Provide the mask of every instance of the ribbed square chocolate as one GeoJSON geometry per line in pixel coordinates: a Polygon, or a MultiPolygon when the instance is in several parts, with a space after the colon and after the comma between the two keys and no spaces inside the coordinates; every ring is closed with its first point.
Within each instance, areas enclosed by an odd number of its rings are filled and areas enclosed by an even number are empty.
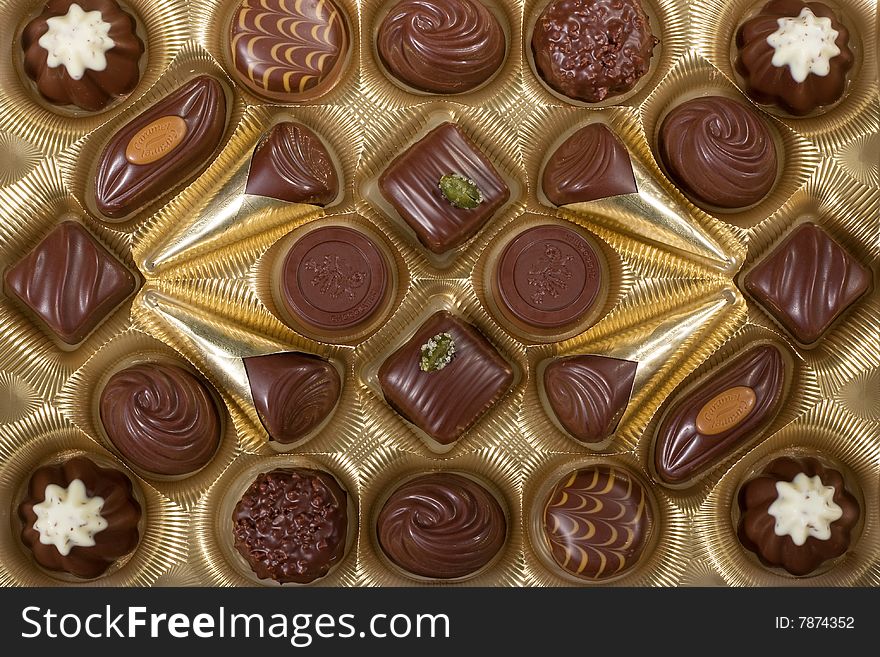
{"type": "Polygon", "coordinates": [[[6,290],[16,297],[38,317],[64,342],[71,345],[78,344],[102,322],[110,312],[136,290],[136,277],[80,225],[73,221],[65,221],[52,231],[26,256],[5,273],[6,290]]]}
{"type": "Polygon", "coordinates": [[[446,122],[437,127],[395,159],[380,177],[379,184],[381,192],[414,231],[422,244],[432,252],[440,254],[463,244],[478,232],[482,227],[509,198],[510,190],[491,162],[456,124],[446,122]],[[457,208],[442,193],[439,187],[441,176],[457,174],[475,183],[482,196],[482,201],[474,208],[457,208]]]}
{"type": "Polygon", "coordinates": [[[513,372],[510,365],[474,327],[445,311],[440,311],[428,318],[414,335],[382,364],[379,371],[379,381],[386,400],[396,411],[442,445],[452,444],[502,397],[513,381],[513,372]],[[442,369],[427,372],[420,369],[421,349],[432,337],[446,332],[453,338],[454,354],[450,362],[442,369]]]}
{"type": "Polygon", "coordinates": [[[871,273],[821,228],[811,223],[805,223],[794,231],[745,277],[745,288],[772,316],[802,344],[808,345],[817,341],[837,317],[867,291],[870,285],[871,273]]]}

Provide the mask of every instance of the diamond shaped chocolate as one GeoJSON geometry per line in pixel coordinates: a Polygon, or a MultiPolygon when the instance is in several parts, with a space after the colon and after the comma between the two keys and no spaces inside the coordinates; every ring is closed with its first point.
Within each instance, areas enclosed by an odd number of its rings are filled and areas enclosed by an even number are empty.
{"type": "Polygon", "coordinates": [[[471,426],[501,398],[513,382],[513,372],[510,365],[474,327],[445,311],[440,311],[428,318],[414,335],[381,365],[378,376],[385,399],[395,410],[442,446],[450,445],[464,434],[471,426]],[[423,356],[430,351],[430,345],[439,342],[435,337],[448,335],[451,339],[452,347],[442,366],[424,368],[425,360],[423,356]]]}
{"type": "Polygon", "coordinates": [[[752,297],[801,344],[810,345],[818,341],[835,319],[868,290],[872,274],[821,228],[811,223],[805,223],[794,231],[745,277],[745,288],[752,297]]]}
{"type": "Polygon", "coordinates": [[[79,224],[73,221],[65,221],[50,233],[26,256],[5,273],[6,290],[32,311],[54,333],[66,344],[75,345],[83,341],[118,305],[136,290],[136,280],[133,274],[79,224]]]}
{"type": "Polygon", "coordinates": [[[459,246],[472,238],[509,198],[510,190],[491,162],[457,125],[446,122],[437,127],[395,159],[380,177],[379,184],[381,192],[403,219],[415,232],[420,242],[432,252],[440,254],[459,246]],[[441,189],[440,180],[445,177],[465,182],[478,190],[475,207],[466,207],[441,189]]]}

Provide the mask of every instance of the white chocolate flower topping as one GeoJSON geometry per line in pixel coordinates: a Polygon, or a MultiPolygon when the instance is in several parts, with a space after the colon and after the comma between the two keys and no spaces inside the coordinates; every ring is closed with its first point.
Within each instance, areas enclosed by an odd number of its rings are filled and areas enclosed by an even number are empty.
{"type": "Polygon", "coordinates": [[[38,40],[39,45],[47,51],[47,67],[64,66],[69,76],[75,80],[81,79],[86,70],[103,71],[107,68],[106,52],[114,47],[114,40],[108,36],[111,25],[103,20],[101,12],[97,10],[86,12],[77,4],[71,4],[66,15],[47,18],[48,31],[38,40]]]}
{"type": "Polygon", "coordinates": [[[46,488],[43,502],[34,505],[33,510],[37,518],[32,527],[39,533],[40,544],[54,545],[62,556],[67,556],[74,546],[91,547],[95,545],[94,535],[107,528],[109,522],[100,514],[105,500],[100,496],[89,497],[84,484],[80,479],[74,479],[66,489],[55,484],[49,484],[46,488]]]}
{"type": "Polygon", "coordinates": [[[767,42],[775,51],[772,60],[773,66],[780,67],[788,66],[793,79],[798,83],[802,83],[811,74],[826,76],[830,71],[830,60],[841,53],[835,42],[839,34],[832,26],[831,18],[825,17],[817,17],[808,7],[804,7],[797,17],[782,17],[777,19],[778,29],[767,37],[767,42]]]}
{"type": "Polygon", "coordinates": [[[774,531],[777,536],[790,536],[795,545],[802,546],[810,536],[820,540],[828,540],[831,536],[831,524],[843,516],[843,510],[833,499],[836,489],[832,486],[824,486],[819,476],[809,477],[801,471],[791,482],[780,481],[776,482],[777,498],[770,506],[768,512],[776,519],[774,531]]]}

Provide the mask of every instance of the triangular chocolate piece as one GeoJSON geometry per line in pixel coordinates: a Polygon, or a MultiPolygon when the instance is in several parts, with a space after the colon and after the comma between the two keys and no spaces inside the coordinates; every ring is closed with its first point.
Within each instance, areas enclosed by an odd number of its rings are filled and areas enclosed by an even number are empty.
{"type": "Polygon", "coordinates": [[[296,203],[305,203],[323,206],[331,202],[338,196],[339,180],[331,157],[320,138],[306,126],[292,122],[284,122],[276,125],[266,134],[255,150],[251,163],[245,193],[296,203]]]}
{"type": "Polygon", "coordinates": [[[630,399],[638,362],[594,355],[581,355],[559,359],[547,366],[544,373],[544,388],[549,403],[560,424],[576,439],[585,443],[600,443],[614,432],[630,399]]]}
{"type": "Polygon", "coordinates": [[[280,443],[293,443],[305,437],[323,422],[335,407],[340,395],[341,383],[339,375],[332,365],[318,356],[295,352],[287,352],[247,358],[243,359],[249,382],[255,407],[264,427],[271,438],[280,443]]]}
{"type": "Polygon", "coordinates": [[[593,123],[580,129],[567,138],[556,150],[546,164],[542,178],[542,185],[545,196],[553,203],[558,206],[595,200],[612,196],[638,192],[629,155],[626,148],[609,128],[601,123],[593,123]]]}

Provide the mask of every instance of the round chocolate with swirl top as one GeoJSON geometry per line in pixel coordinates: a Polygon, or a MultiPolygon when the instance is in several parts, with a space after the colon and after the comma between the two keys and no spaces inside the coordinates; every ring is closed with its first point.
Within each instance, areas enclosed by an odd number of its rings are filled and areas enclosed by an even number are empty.
{"type": "Polygon", "coordinates": [[[132,483],[128,476],[113,468],[100,467],[88,458],[78,456],[59,464],[40,467],[31,476],[24,501],[17,508],[22,523],[21,540],[32,552],[37,563],[49,570],[66,572],[81,578],[99,577],[115,562],[135,549],[139,540],[138,526],[141,516],[141,507],[132,494],[132,483]]]}
{"type": "Polygon", "coordinates": [[[332,0],[242,0],[233,15],[230,27],[230,43],[232,63],[238,80],[254,93],[268,99],[287,103],[311,100],[329,91],[339,80],[350,46],[348,22],[343,10],[332,0]]]}
{"type": "Polygon", "coordinates": [[[390,270],[384,254],[372,239],[362,232],[343,226],[323,226],[304,235],[292,245],[283,262],[280,280],[280,297],[288,313],[297,320],[318,333],[355,331],[372,321],[387,299],[390,291],[390,270]]]}
{"type": "Polygon", "coordinates": [[[115,0],[49,0],[40,15],[26,25],[22,33],[21,42],[24,53],[24,71],[34,81],[41,96],[51,103],[58,105],[72,105],[88,111],[100,111],[113,101],[132,92],[141,78],[139,63],[145,49],[142,40],[136,35],[136,19],[121,8],[115,0]]]}
{"type": "Polygon", "coordinates": [[[634,475],[617,467],[597,465],[574,471],[559,480],[550,494],[543,511],[543,537],[554,562],[567,573],[586,580],[603,580],[620,575],[633,568],[642,555],[647,544],[652,524],[652,512],[648,491],[634,475]]]}
{"type": "Polygon", "coordinates": [[[821,106],[834,103],[842,97],[846,88],[847,74],[854,64],[854,56],[849,46],[849,31],[838,19],[833,10],[824,3],[795,0],[772,0],[738,29],[736,36],[738,55],[735,62],[736,71],[743,77],[746,93],[756,102],[775,105],[795,116],[809,114],[821,106]]]}
{"type": "Polygon", "coordinates": [[[505,36],[497,18],[478,0],[403,0],[392,8],[380,25],[377,40],[377,47],[382,62],[392,75],[404,83],[421,91],[449,94],[470,91],[487,81],[502,64],[505,53],[505,36]]]}
{"type": "Polygon", "coordinates": [[[243,556],[257,576],[262,579],[270,578],[280,583],[308,583],[325,575],[344,555],[348,524],[347,495],[332,475],[326,472],[303,468],[293,468],[261,473],[250,486],[235,507],[232,514],[234,543],[236,550],[243,556]]]}
{"type": "Polygon", "coordinates": [[[546,7],[535,24],[531,44],[537,71],[547,84],[556,91],[571,98],[589,103],[595,103],[630,91],[649,70],[653,49],[657,42],[652,33],[648,18],[639,0],[553,0],[546,7]]]}
{"type": "Polygon", "coordinates": [[[129,367],[113,375],[103,389],[100,400],[100,417],[106,434],[117,449],[131,464],[148,472],[166,476],[178,476],[192,473],[204,467],[212,458],[220,442],[221,430],[220,416],[212,394],[200,379],[180,367],[158,363],[144,363],[129,367]]]}
{"type": "Polygon", "coordinates": [[[756,477],[745,483],[739,493],[740,521],[737,535],[745,548],[756,553],[764,565],[781,567],[795,576],[809,575],[825,562],[843,555],[850,547],[852,531],[858,522],[861,513],[858,501],[846,488],[844,479],[840,472],[825,466],[815,458],[780,457],[773,461],[756,477]]]}
{"type": "Polygon", "coordinates": [[[442,579],[462,578],[476,572],[490,562],[504,545],[507,527],[504,512],[495,497],[476,481],[458,474],[438,472],[420,476],[405,483],[394,491],[383,506],[377,521],[377,533],[380,546],[390,560],[408,572],[424,577],[442,579]]]}
{"type": "Polygon", "coordinates": [[[775,183],[778,168],[776,146],[768,128],[755,112],[735,100],[718,96],[705,96],[684,102],[670,111],[661,124],[658,141],[660,157],[669,175],[691,199],[698,203],[729,209],[743,208],[755,204],[767,195],[775,183]]]}

